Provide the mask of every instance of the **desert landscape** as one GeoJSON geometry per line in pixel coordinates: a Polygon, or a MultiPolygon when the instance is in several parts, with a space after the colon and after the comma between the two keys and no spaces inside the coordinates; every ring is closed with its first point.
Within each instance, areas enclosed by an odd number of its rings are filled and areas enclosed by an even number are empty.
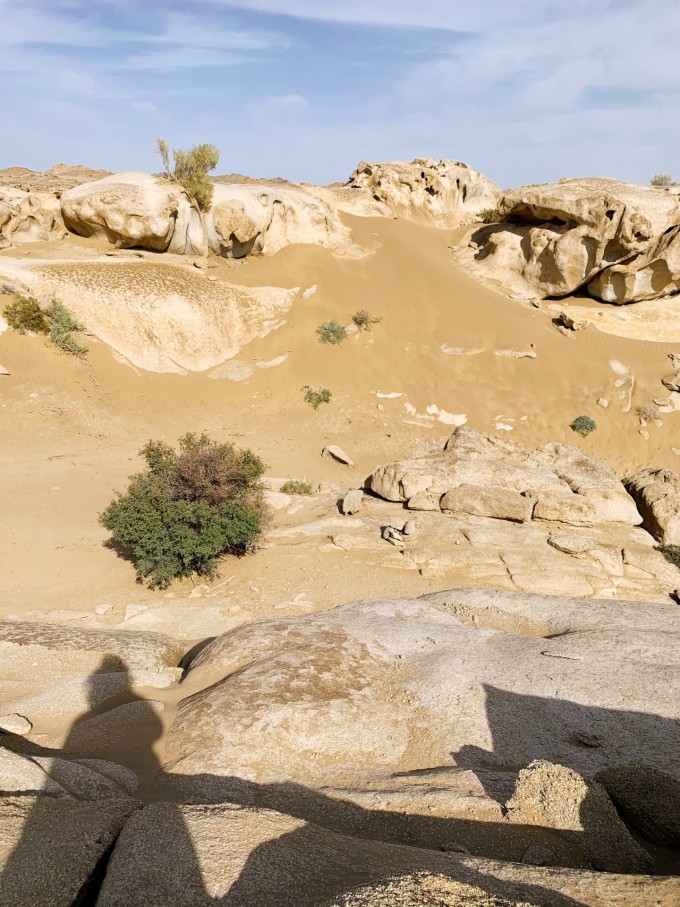
{"type": "Polygon", "coordinates": [[[673,907],[680,902],[679,548],[680,544],[680,187],[575,179],[505,191],[465,163],[425,160],[361,163],[345,182],[323,187],[233,176],[213,178],[211,205],[202,210],[182,184],[166,175],[104,172],[61,164],[41,173],[13,167],[0,173],[0,247],[4,568],[0,576],[0,903],[4,905],[501,905],[673,907]],[[99,517],[144,464],[140,451],[151,439],[173,447],[189,432],[259,457],[266,529],[253,547],[156,585],[99,517]],[[74,345],[65,352],[50,334],[16,325],[17,300],[56,324],[55,298],[72,318],[74,345]]]}

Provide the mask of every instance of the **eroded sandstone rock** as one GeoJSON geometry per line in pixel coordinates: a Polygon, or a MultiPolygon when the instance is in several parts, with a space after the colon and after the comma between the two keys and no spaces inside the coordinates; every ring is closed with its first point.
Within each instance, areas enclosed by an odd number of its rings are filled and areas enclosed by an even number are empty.
{"type": "Polygon", "coordinates": [[[627,479],[625,485],[634,499],[643,518],[643,525],[657,540],[665,544],[680,545],[680,480],[672,470],[648,468],[627,479]]]}

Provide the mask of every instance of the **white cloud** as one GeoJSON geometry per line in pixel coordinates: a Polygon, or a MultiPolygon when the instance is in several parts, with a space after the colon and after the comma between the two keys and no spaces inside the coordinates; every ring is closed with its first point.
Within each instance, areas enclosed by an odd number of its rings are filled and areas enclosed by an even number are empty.
{"type": "Polygon", "coordinates": [[[249,106],[249,112],[254,119],[268,123],[274,121],[278,122],[296,119],[306,113],[310,106],[308,101],[303,96],[294,93],[277,96],[269,96],[249,106]]]}

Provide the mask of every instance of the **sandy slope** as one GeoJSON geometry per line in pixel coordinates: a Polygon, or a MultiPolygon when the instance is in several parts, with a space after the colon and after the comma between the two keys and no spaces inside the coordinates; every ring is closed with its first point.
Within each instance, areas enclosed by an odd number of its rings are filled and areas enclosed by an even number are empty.
{"type": "MultiPolygon", "coordinates": [[[[668,345],[621,338],[590,328],[570,338],[556,331],[549,313],[513,302],[480,285],[456,268],[448,248],[455,234],[401,221],[344,217],[359,243],[373,252],[361,260],[337,257],[326,250],[307,246],[289,247],[275,256],[236,263],[211,259],[209,275],[246,286],[317,287],[315,294],[294,304],[283,326],[246,346],[225,371],[249,376],[239,381],[211,378],[211,372],[184,376],[150,374],[122,365],[102,343],[93,343],[85,364],[58,354],[40,338],[21,337],[9,331],[0,336],[0,361],[12,374],[0,379],[3,470],[0,497],[4,541],[0,589],[0,614],[67,612],[58,619],[81,621],[97,606],[102,620],[120,621],[126,604],[141,602],[162,604],[193,594],[198,613],[213,588],[179,584],[169,592],[150,592],[135,584],[132,568],[103,546],[106,536],[96,516],[139,464],[135,453],[150,436],[173,441],[185,431],[207,429],[215,438],[249,445],[269,464],[268,475],[335,483],[341,492],[355,485],[376,465],[399,456],[421,439],[443,441],[453,428],[425,414],[432,403],[452,414],[468,414],[469,424],[488,433],[500,424],[514,427],[506,436],[528,445],[554,440],[577,444],[612,465],[621,475],[644,465],[678,467],[680,414],[671,414],[643,440],[634,412],[622,413],[609,361],[615,359],[631,368],[636,380],[632,407],[666,394],[659,379],[669,372],[668,345]],[[329,317],[345,322],[362,307],[384,319],[371,332],[353,336],[338,348],[317,343],[315,327],[329,317]],[[301,399],[304,384],[329,386],[332,403],[315,412],[301,399]],[[358,464],[352,472],[319,456],[326,443],[340,443],[358,464]],[[569,421],[584,412],[597,420],[599,430],[584,442],[568,429],[569,421]],[[536,359],[498,355],[499,351],[527,351],[534,343],[536,359]],[[605,412],[594,403],[602,395],[612,402],[605,412]]],[[[254,557],[224,565],[220,590],[232,596],[233,622],[270,613],[299,613],[367,595],[434,591],[443,581],[372,565],[364,554],[322,551],[313,563],[292,545],[267,549],[254,557]]],[[[297,514],[276,518],[279,525],[333,514],[333,497],[308,500],[297,514]]],[[[95,242],[73,238],[50,245],[49,254],[58,259],[83,249],[99,250],[95,242]]],[[[45,248],[4,252],[2,256],[46,255],[45,248]]]]}

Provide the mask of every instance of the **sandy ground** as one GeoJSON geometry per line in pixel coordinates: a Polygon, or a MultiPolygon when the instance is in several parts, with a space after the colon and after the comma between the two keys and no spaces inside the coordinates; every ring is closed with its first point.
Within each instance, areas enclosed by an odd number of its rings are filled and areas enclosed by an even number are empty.
{"type": "MultiPolygon", "coordinates": [[[[456,234],[401,221],[345,217],[359,244],[373,251],[361,260],[342,258],[318,247],[291,246],[275,256],[236,263],[210,258],[210,276],[247,286],[318,287],[312,296],[295,304],[283,326],[244,348],[226,369],[253,373],[238,381],[201,374],[155,375],[122,365],[106,346],[93,340],[85,363],[60,355],[43,339],[6,332],[0,336],[0,362],[12,374],[0,378],[0,415],[3,442],[0,499],[3,531],[0,614],[35,616],[61,611],[59,619],[79,621],[95,609],[114,624],[136,603],[163,603],[189,598],[199,610],[215,594],[233,599],[235,622],[272,613],[300,613],[371,595],[424,593],[440,587],[443,581],[376,567],[355,552],[321,552],[313,563],[292,545],[269,547],[253,557],[225,562],[219,581],[207,584],[178,583],[167,591],[152,592],[136,584],[132,567],[108,549],[97,516],[140,464],[136,453],[149,437],[174,441],[185,432],[207,430],[214,438],[252,447],[268,465],[267,475],[334,484],[341,493],[356,485],[379,464],[401,456],[421,440],[443,443],[454,427],[426,414],[432,404],[451,414],[466,414],[470,425],[531,446],[553,440],[575,444],[612,465],[621,476],[645,465],[678,467],[680,414],[669,414],[642,439],[634,407],[666,393],[659,380],[670,371],[669,344],[636,341],[589,329],[567,338],[551,323],[554,313],[511,301],[476,282],[456,268],[448,248],[456,234]],[[362,307],[382,317],[381,323],[336,347],[318,343],[314,328],[327,318],[349,323],[351,314],[362,307]],[[611,359],[626,365],[636,377],[631,412],[622,412],[611,359]],[[333,401],[316,412],[304,402],[301,387],[307,384],[331,388],[333,401]],[[357,463],[353,471],[319,456],[323,445],[340,444],[357,463]],[[568,428],[572,419],[583,413],[597,419],[598,431],[584,441],[568,428]],[[498,354],[529,350],[535,344],[536,359],[498,354]],[[607,411],[595,405],[600,396],[612,401],[607,411]]],[[[95,241],[73,239],[10,250],[2,256],[49,255],[56,260],[101,249],[95,241]]],[[[276,525],[336,514],[333,497],[309,499],[294,516],[277,516],[276,525]]]]}

